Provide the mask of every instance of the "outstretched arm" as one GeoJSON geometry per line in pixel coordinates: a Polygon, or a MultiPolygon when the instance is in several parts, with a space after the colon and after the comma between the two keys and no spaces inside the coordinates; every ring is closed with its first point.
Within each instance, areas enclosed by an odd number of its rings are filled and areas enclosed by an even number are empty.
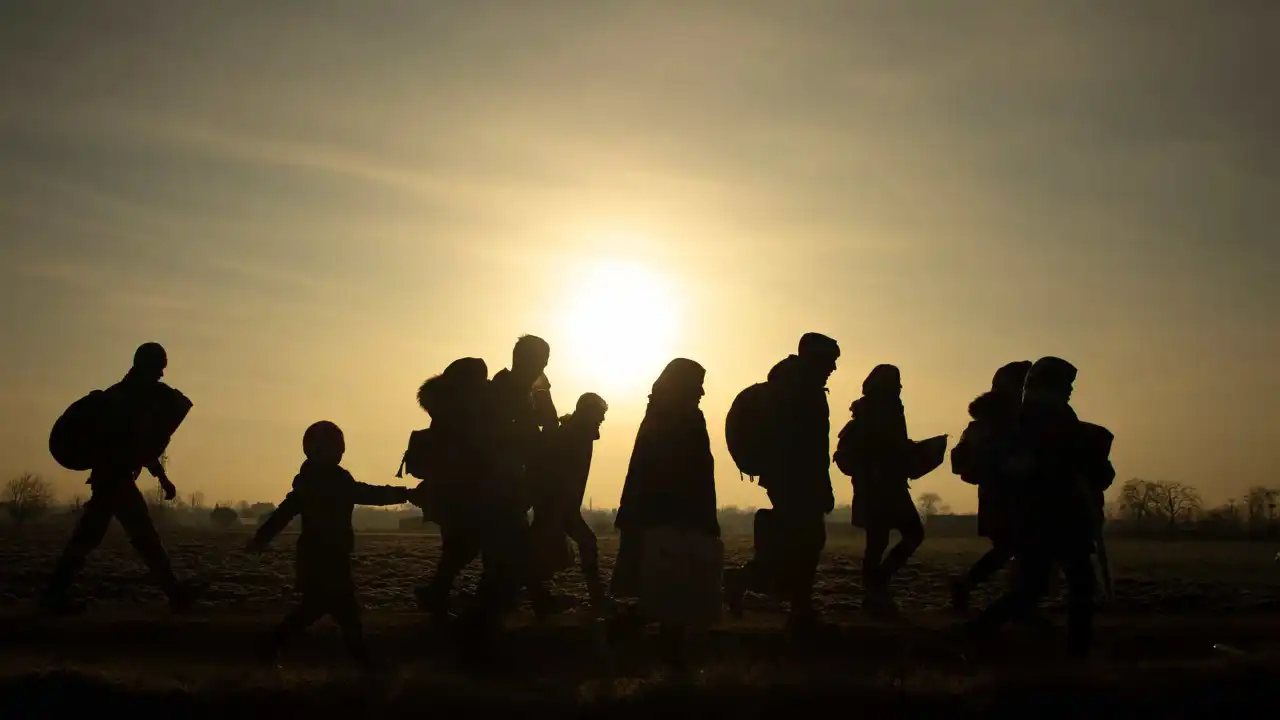
{"type": "Polygon", "coordinates": [[[354,504],[378,506],[396,505],[411,501],[411,488],[396,486],[377,486],[359,482],[353,482],[352,486],[353,500],[354,504]]]}
{"type": "Polygon", "coordinates": [[[301,508],[301,498],[297,489],[290,492],[275,511],[271,513],[258,529],[248,545],[249,551],[260,551],[297,516],[301,508]]]}

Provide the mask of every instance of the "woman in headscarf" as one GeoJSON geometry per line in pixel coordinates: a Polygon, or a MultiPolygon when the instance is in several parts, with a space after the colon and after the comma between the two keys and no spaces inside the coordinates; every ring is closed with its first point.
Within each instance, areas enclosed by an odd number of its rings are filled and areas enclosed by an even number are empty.
{"type": "Polygon", "coordinates": [[[621,536],[611,588],[613,596],[632,597],[637,596],[645,531],[660,527],[670,527],[719,537],[714,476],[714,465],[705,418],[699,406],[704,390],[705,368],[692,360],[678,358],[668,364],[653,386],[645,416],[637,434],[615,522],[621,536]]]}
{"type": "Polygon", "coordinates": [[[882,363],[872,370],[862,384],[863,396],[851,404],[852,420],[842,432],[837,453],[847,456],[840,462],[841,468],[851,468],[854,494],[852,508],[853,524],[866,530],[866,547],[863,562],[864,608],[877,612],[892,612],[895,608],[889,588],[891,577],[905,565],[923,541],[924,529],[908,489],[911,456],[914,445],[908,437],[899,368],[882,363]],[[902,540],[886,555],[891,531],[899,530],[902,540]]]}

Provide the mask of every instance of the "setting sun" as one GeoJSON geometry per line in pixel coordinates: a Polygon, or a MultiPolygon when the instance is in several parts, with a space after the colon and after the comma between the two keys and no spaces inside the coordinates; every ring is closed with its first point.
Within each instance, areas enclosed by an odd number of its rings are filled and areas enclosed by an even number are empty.
{"type": "Polygon", "coordinates": [[[560,344],[563,362],[578,377],[600,391],[626,390],[644,386],[655,378],[670,356],[677,328],[677,316],[674,290],[658,275],[647,268],[630,262],[609,260],[586,263],[572,281],[561,314],[560,344]]]}

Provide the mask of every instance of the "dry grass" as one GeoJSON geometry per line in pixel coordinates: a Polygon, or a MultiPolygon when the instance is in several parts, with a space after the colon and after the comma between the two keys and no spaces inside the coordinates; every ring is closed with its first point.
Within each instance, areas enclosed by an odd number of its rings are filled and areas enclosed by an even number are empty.
{"type": "MultiPolygon", "coordinates": [[[[7,647],[0,660],[0,703],[17,702],[33,716],[82,709],[257,716],[314,710],[396,716],[433,709],[520,708],[527,714],[572,709],[648,714],[672,707],[753,718],[792,703],[856,703],[870,711],[979,715],[1005,709],[1092,717],[1154,712],[1173,717],[1244,707],[1271,694],[1280,643],[1280,574],[1274,547],[1235,544],[1114,542],[1119,599],[1101,613],[1098,655],[1086,669],[1061,664],[1059,630],[1014,629],[995,646],[959,655],[943,631],[954,621],[944,612],[946,579],[975,559],[985,548],[978,540],[930,540],[902,578],[899,594],[913,627],[891,627],[857,614],[861,542],[845,538],[833,540],[821,572],[820,605],[842,628],[820,644],[796,647],[778,633],[783,618],[769,602],[758,598],[745,619],[718,627],[699,650],[701,672],[691,678],[668,678],[653,656],[652,643],[638,636],[606,649],[591,622],[573,615],[514,630],[502,664],[481,669],[457,666],[449,640],[428,630],[411,607],[410,589],[431,570],[440,550],[435,536],[370,533],[359,537],[356,566],[372,642],[396,667],[372,685],[341,663],[341,647],[331,626],[319,626],[290,656],[286,672],[267,672],[250,662],[252,643],[279,618],[291,596],[293,536],[286,535],[261,559],[242,554],[245,533],[165,532],[179,570],[201,576],[212,584],[206,605],[192,617],[172,618],[122,535],[115,531],[91,560],[82,584],[99,601],[88,617],[57,621],[32,618],[30,604],[67,535],[51,528],[0,538],[0,635],[7,647]],[[1243,655],[1213,650],[1215,643],[1238,648],[1243,655]]],[[[750,538],[728,538],[731,563],[749,556],[750,538]]],[[[561,592],[585,594],[572,571],[562,578],[561,592]]],[[[603,539],[606,573],[615,549],[613,538],[603,539]]]]}

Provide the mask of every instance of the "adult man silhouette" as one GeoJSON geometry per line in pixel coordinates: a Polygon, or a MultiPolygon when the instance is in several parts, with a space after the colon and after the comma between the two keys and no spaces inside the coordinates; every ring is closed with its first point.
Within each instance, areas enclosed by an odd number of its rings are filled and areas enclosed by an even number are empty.
{"type": "Polygon", "coordinates": [[[149,342],[137,347],[131,368],[122,380],[104,391],[103,411],[109,415],[103,425],[111,433],[102,439],[102,450],[94,463],[88,482],[91,492],[69,542],[56,564],[40,603],[45,610],[59,615],[82,612],[84,605],[69,598],[70,585],[90,554],[102,541],[113,516],[118,520],[153,575],[164,590],[174,611],[184,611],[194,604],[200,590],[194,583],[178,581],[150,516],[146,502],[135,481],[145,467],[160,482],[167,500],[176,497],[176,488],[169,480],[160,460],[172,434],[191,405],[179,392],[161,382],[167,365],[167,353],[159,343],[149,342]]]}

